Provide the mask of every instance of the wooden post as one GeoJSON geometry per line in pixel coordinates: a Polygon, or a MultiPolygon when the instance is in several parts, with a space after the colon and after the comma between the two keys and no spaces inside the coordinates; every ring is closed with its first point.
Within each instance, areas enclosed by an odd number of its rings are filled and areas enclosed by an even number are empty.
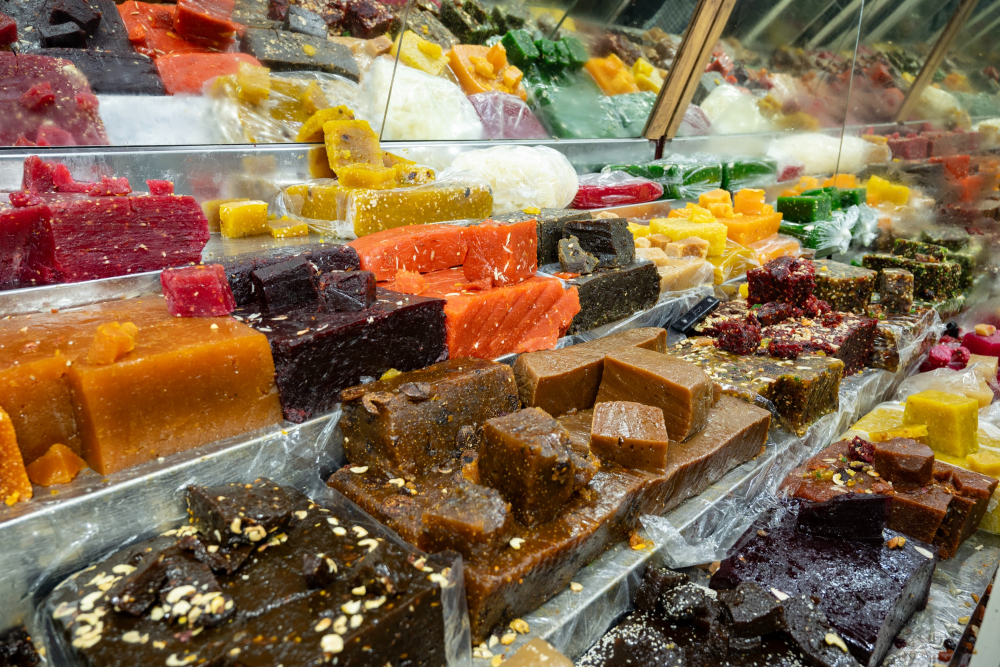
{"type": "Polygon", "coordinates": [[[915,108],[923,91],[933,80],[934,76],[948,52],[955,38],[975,9],[979,0],[961,0],[961,1],[924,63],[921,69],[907,93],[896,115],[896,121],[906,121],[915,108]]]}
{"type": "Polygon", "coordinates": [[[699,0],[676,56],[643,133],[646,138],[657,141],[663,138],[670,139],[674,137],[693,98],[714,48],[722,33],[737,0],[699,0]]]}

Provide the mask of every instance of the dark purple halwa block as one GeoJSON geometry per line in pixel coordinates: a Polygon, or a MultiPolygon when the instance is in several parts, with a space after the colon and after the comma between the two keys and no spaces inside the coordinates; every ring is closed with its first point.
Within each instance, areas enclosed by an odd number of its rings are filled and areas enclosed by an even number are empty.
{"type": "Polygon", "coordinates": [[[636,596],[636,605],[639,609],[650,610],[655,609],[657,602],[663,594],[671,589],[689,582],[689,575],[666,568],[660,568],[648,566],[646,570],[636,596]]]}
{"type": "Polygon", "coordinates": [[[741,583],[735,589],[718,591],[718,599],[726,618],[734,634],[743,637],[761,636],[781,630],[783,621],[782,604],[768,591],[755,582],[747,581],[741,583]]]}
{"type": "MultiPolygon", "coordinates": [[[[41,659],[25,627],[21,626],[16,626],[0,633],[0,665],[7,667],[34,667],[41,663],[41,659]]],[[[2,21],[0,21],[0,27],[2,27],[2,21]]],[[[0,13],[0,18],[4,17],[0,13]]]]}
{"type": "Polygon", "coordinates": [[[881,495],[853,493],[834,497],[824,502],[800,501],[797,526],[800,531],[818,537],[834,539],[845,539],[874,542],[880,542],[883,538],[883,531],[886,526],[890,497],[881,495]]]}
{"type": "Polygon", "coordinates": [[[301,256],[293,259],[254,270],[250,277],[261,309],[266,312],[274,312],[303,303],[315,302],[318,296],[315,278],[315,270],[310,262],[301,256]]]}
{"type": "Polygon", "coordinates": [[[319,276],[317,287],[319,295],[320,309],[331,312],[353,312],[363,310],[371,306],[376,300],[376,282],[374,274],[368,271],[346,271],[344,272],[328,272],[319,276]]]}
{"type": "Polygon", "coordinates": [[[814,597],[799,595],[786,600],[782,604],[784,630],[794,643],[804,654],[807,661],[816,667],[853,667],[858,665],[847,652],[830,641],[829,636],[834,627],[816,602],[814,597]]]}
{"type": "MultiPolygon", "coordinates": [[[[901,548],[889,548],[886,544],[816,537],[797,530],[797,511],[791,506],[766,513],[740,538],[711,580],[710,586],[717,590],[733,589],[745,581],[754,581],[766,589],[778,591],[793,598],[805,596],[819,600],[818,607],[858,660],[869,667],[879,664],[899,632],[913,613],[926,605],[932,576],[937,560],[937,548],[910,537],[901,548]]],[[[886,541],[901,534],[887,529],[886,541]]]]}
{"type": "Polygon", "coordinates": [[[781,257],[768,262],[764,266],[748,270],[747,275],[749,293],[748,301],[751,305],[768,303],[774,301],[782,301],[796,306],[800,305],[813,295],[815,288],[815,269],[811,260],[788,257],[781,257]]]}
{"type": "Polygon", "coordinates": [[[262,478],[249,485],[233,484],[216,487],[188,487],[186,495],[191,524],[210,539],[214,538],[216,544],[229,546],[260,542],[266,535],[284,528],[290,521],[292,498],[283,488],[267,479],[262,478]]]}
{"type": "Polygon", "coordinates": [[[224,267],[238,307],[253,303],[257,300],[251,277],[252,271],[301,256],[308,259],[319,273],[354,270],[360,269],[360,259],[352,246],[335,244],[309,244],[305,245],[288,246],[277,248],[262,256],[255,253],[247,253],[227,258],[218,262],[224,267]]]}
{"type": "Polygon", "coordinates": [[[444,300],[396,293],[378,288],[377,301],[368,310],[349,313],[317,312],[315,303],[307,303],[283,312],[278,316],[264,315],[258,306],[248,306],[237,310],[234,316],[267,336],[271,347],[276,369],[276,381],[286,419],[298,423],[333,408],[340,400],[340,390],[361,383],[363,377],[378,378],[391,369],[407,371],[425,367],[445,358],[447,354],[445,326],[444,300]]]}

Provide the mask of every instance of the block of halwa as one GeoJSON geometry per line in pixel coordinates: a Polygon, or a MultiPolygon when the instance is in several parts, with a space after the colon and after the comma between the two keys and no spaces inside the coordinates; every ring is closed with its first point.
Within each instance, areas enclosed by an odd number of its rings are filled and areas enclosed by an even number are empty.
{"type": "Polygon", "coordinates": [[[506,365],[474,358],[456,358],[372,383],[351,387],[341,392],[343,415],[340,423],[344,436],[344,451],[349,461],[355,466],[374,465],[384,470],[397,472],[408,477],[429,471],[434,465],[459,456],[463,450],[476,448],[481,438],[479,431],[486,420],[514,412],[518,409],[517,388],[512,370],[506,365]]]}
{"type": "Polygon", "coordinates": [[[425,184],[421,186],[379,190],[375,189],[349,189],[344,191],[339,216],[351,225],[356,236],[360,237],[379,231],[412,224],[424,224],[443,221],[487,218],[493,210],[493,194],[486,183],[469,183],[442,181],[425,184]]]}
{"type": "Polygon", "coordinates": [[[662,410],[656,407],[625,401],[599,403],[595,406],[591,434],[591,451],[603,461],[613,461],[626,468],[663,472],[666,467],[669,442],[662,410]]]}
{"type": "Polygon", "coordinates": [[[10,417],[4,410],[0,408],[0,500],[10,505],[20,500],[29,500],[32,496],[32,486],[25,468],[22,455],[19,448],[13,423],[10,417]]]}
{"type": "Polygon", "coordinates": [[[658,407],[663,411],[670,440],[684,441],[704,427],[710,410],[717,400],[714,384],[705,372],[690,362],[642,348],[630,348],[610,353],[605,358],[603,375],[597,397],[597,403],[612,401],[630,401],[658,407]]]}
{"type": "Polygon", "coordinates": [[[112,301],[83,309],[7,320],[0,325],[0,405],[11,415],[25,462],[30,463],[45,453],[53,443],[65,444],[81,455],[95,471],[105,474],[281,421],[272,357],[265,337],[229,318],[180,318],[171,316],[162,298],[112,301]],[[88,360],[99,326],[118,321],[135,323],[134,348],[110,363],[93,363],[88,360]]]}
{"type": "Polygon", "coordinates": [[[815,298],[826,301],[833,310],[858,313],[863,313],[869,304],[876,282],[877,272],[843,263],[825,259],[813,260],[815,271],[815,298]]]}
{"type": "Polygon", "coordinates": [[[558,350],[537,351],[520,355],[514,363],[514,371],[521,403],[528,407],[538,407],[557,417],[570,412],[589,409],[594,405],[603,373],[605,355],[615,350],[630,347],[640,347],[664,353],[666,341],[666,330],[659,328],[637,328],[558,350]]]}
{"type": "Polygon", "coordinates": [[[667,237],[672,241],[678,241],[691,237],[701,238],[709,242],[708,256],[720,255],[723,251],[729,228],[718,222],[695,222],[686,218],[659,218],[651,220],[650,227],[653,234],[661,234],[667,237]]]}
{"type": "Polygon", "coordinates": [[[903,420],[903,425],[925,424],[928,429],[927,443],[935,450],[956,457],[964,457],[978,451],[978,415],[979,405],[977,400],[935,390],[927,390],[910,396],[907,400],[903,420]]]}

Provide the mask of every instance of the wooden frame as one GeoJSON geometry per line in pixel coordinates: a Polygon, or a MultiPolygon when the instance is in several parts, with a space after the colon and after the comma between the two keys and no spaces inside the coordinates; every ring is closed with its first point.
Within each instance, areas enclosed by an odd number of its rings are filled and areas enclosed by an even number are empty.
{"type": "Polygon", "coordinates": [[[693,98],[714,48],[720,38],[737,0],[699,0],[670,70],[643,133],[646,138],[657,141],[674,137],[693,98]]]}
{"type": "Polygon", "coordinates": [[[897,111],[896,122],[906,121],[915,108],[923,91],[933,80],[934,76],[951,47],[952,43],[975,9],[979,0],[962,0],[957,8],[925,61],[913,83],[907,92],[903,102],[897,111]]]}

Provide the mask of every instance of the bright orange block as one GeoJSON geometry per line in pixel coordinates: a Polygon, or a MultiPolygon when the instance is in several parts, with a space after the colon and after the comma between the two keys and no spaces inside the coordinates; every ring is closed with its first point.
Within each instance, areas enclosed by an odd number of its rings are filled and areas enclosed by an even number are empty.
{"type": "Polygon", "coordinates": [[[524,74],[516,67],[508,63],[505,49],[502,44],[498,43],[491,47],[479,45],[455,45],[447,54],[449,64],[466,95],[496,91],[516,95],[523,100],[527,100],[527,94],[521,83],[524,74]]]}
{"type": "Polygon", "coordinates": [[[428,281],[418,272],[401,269],[397,273],[387,288],[395,292],[414,295],[419,295],[428,289],[428,281]]]}
{"type": "Polygon", "coordinates": [[[568,330],[573,318],[580,310],[578,291],[575,286],[565,291],[558,279],[534,276],[515,285],[485,289],[481,289],[466,279],[461,269],[450,269],[424,275],[429,287],[421,295],[445,299],[446,328],[449,356],[453,358],[468,356],[491,360],[509,353],[520,353],[553,348],[560,337],[568,330]]]}
{"type": "Polygon", "coordinates": [[[97,364],[110,364],[125,356],[135,348],[135,341],[138,334],[138,329],[132,322],[127,322],[123,325],[117,322],[112,322],[98,326],[94,339],[87,356],[88,363],[97,364]]]}
{"type": "Polygon", "coordinates": [[[765,204],[765,190],[745,188],[736,192],[734,198],[734,209],[736,213],[741,213],[749,215],[760,215],[767,212],[773,211],[773,208],[765,204]]]}
{"type": "Polygon", "coordinates": [[[605,58],[592,58],[583,66],[595,80],[598,85],[605,94],[610,96],[622,94],[640,92],[632,73],[616,54],[612,54],[605,58]]]}
{"type": "Polygon", "coordinates": [[[699,198],[699,205],[708,208],[710,204],[725,204],[732,205],[733,201],[729,192],[723,189],[716,189],[700,195],[699,198]]]}
{"type": "Polygon", "coordinates": [[[374,272],[377,281],[390,280],[397,276],[397,271],[402,270],[424,273],[462,265],[465,261],[468,247],[465,235],[467,229],[459,226],[438,224],[440,225],[412,225],[385,230],[364,236],[349,243],[358,253],[362,270],[374,272]]]}
{"type": "Polygon", "coordinates": [[[850,189],[858,187],[856,174],[836,174],[835,176],[825,179],[823,183],[823,187],[828,187],[832,186],[840,188],[845,188],[850,189]]]}
{"type": "Polygon", "coordinates": [[[780,234],[776,234],[752,243],[748,246],[757,253],[757,258],[761,265],[779,257],[788,256],[799,257],[802,252],[801,244],[796,238],[780,234]]]}
{"type": "Polygon", "coordinates": [[[216,77],[237,74],[240,61],[260,67],[260,62],[251,55],[240,53],[212,53],[174,53],[161,56],[155,62],[166,91],[169,95],[182,94],[200,95],[206,82],[216,77]]]}
{"type": "Polygon", "coordinates": [[[26,467],[27,474],[32,483],[40,486],[47,487],[60,484],[66,484],[74,480],[79,473],[87,467],[86,462],[78,456],[69,448],[58,443],[51,446],[45,454],[26,467]]]}
{"type": "Polygon", "coordinates": [[[758,215],[738,215],[732,218],[719,218],[717,221],[727,226],[727,238],[741,245],[747,246],[752,243],[771,236],[777,233],[782,219],[782,213],[773,213],[758,215]]]}
{"type": "Polygon", "coordinates": [[[13,422],[6,412],[0,409],[0,499],[10,505],[21,500],[26,500],[32,498],[32,487],[25,469],[22,456],[18,445],[13,422]]]}
{"type": "Polygon", "coordinates": [[[518,283],[534,275],[537,269],[537,222],[533,220],[507,224],[498,224],[488,221],[482,224],[466,228],[465,236],[468,246],[468,251],[464,264],[464,275],[471,282],[489,280],[494,287],[518,283]]]}

